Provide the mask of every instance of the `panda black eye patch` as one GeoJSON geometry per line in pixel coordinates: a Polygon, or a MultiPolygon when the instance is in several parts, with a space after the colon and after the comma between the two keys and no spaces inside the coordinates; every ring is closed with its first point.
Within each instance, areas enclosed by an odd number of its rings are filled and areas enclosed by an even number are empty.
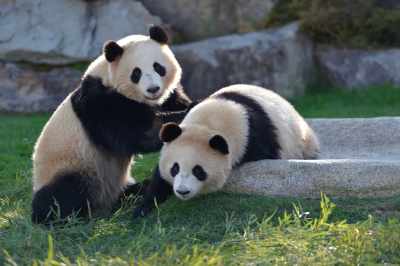
{"type": "Polygon", "coordinates": [[[136,67],[132,72],[131,77],[132,82],[136,84],[138,83],[142,75],[142,72],[140,68],[136,67]]]}
{"type": "Polygon", "coordinates": [[[207,174],[203,169],[201,166],[197,165],[193,168],[192,172],[195,177],[200,181],[205,181],[207,178],[207,174]]]}
{"type": "Polygon", "coordinates": [[[153,65],[154,70],[162,77],[165,76],[166,72],[166,71],[165,67],[161,66],[159,63],[155,62],[153,65]]]}
{"type": "Polygon", "coordinates": [[[175,177],[179,172],[180,170],[179,164],[175,162],[171,168],[170,171],[171,176],[175,177]]]}

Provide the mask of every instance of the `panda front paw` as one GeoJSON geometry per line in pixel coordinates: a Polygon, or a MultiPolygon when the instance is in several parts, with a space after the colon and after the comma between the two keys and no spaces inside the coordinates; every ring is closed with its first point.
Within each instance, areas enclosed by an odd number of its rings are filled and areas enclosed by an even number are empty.
{"type": "Polygon", "coordinates": [[[146,205],[140,204],[133,212],[132,219],[135,220],[140,218],[144,218],[154,207],[154,205],[152,206],[148,204],[146,205]]]}

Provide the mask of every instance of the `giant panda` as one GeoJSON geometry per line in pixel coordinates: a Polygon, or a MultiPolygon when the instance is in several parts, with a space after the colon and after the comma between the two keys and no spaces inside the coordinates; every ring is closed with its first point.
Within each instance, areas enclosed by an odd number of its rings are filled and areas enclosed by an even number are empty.
{"type": "Polygon", "coordinates": [[[185,110],[190,102],[180,85],[181,68],[167,44],[168,35],[164,28],[158,25],[151,25],[149,31],[150,36],[132,35],[117,41],[109,41],[103,45],[103,52],[87,69],[78,88],[74,91],[60,104],[43,129],[34,148],[33,158],[33,198],[31,202],[31,220],[36,223],[48,222],[59,217],[64,218],[74,213],[79,217],[87,218],[101,214],[124,194],[137,193],[141,188],[130,175],[130,168],[134,154],[153,152],[161,149],[162,143],[157,135],[163,123],[176,120],[180,116],[159,116],[156,112],[178,111],[185,110]]]}
{"type": "Polygon", "coordinates": [[[160,203],[173,193],[184,201],[199,194],[218,190],[224,185],[232,168],[250,161],[256,161],[266,159],[316,159],[319,152],[319,142],[312,130],[291,104],[274,92],[260,87],[249,85],[233,85],[220,90],[192,108],[180,124],[172,122],[164,124],[160,132],[160,137],[164,144],[160,154],[159,164],[153,176],[153,180],[148,193],[140,205],[134,210],[133,218],[144,217],[154,206],[154,198],[160,203]]]}

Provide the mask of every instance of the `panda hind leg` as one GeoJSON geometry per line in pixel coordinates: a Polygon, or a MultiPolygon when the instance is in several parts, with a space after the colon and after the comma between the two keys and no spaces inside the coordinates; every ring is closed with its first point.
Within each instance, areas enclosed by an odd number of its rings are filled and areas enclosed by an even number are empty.
{"type": "Polygon", "coordinates": [[[31,220],[35,223],[42,223],[56,220],[58,217],[62,219],[65,218],[75,212],[76,217],[88,218],[88,201],[93,189],[93,185],[89,177],[85,174],[80,172],[78,173],[66,173],[56,176],[53,181],[35,192],[31,204],[31,220]]]}

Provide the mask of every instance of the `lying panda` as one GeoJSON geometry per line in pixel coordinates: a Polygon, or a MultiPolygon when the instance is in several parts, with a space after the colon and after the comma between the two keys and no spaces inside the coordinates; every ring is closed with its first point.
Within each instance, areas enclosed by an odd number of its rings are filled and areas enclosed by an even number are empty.
{"type": "Polygon", "coordinates": [[[319,143],[312,130],[290,103],[272,91],[259,87],[248,85],[235,85],[221,89],[191,109],[180,125],[173,123],[168,123],[163,126],[160,132],[160,138],[165,144],[161,151],[159,164],[153,177],[149,192],[139,206],[134,210],[133,218],[144,217],[154,206],[154,197],[160,203],[173,193],[183,200],[189,199],[199,194],[218,190],[224,185],[232,168],[248,162],[266,159],[316,159],[319,151],[319,143]]]}
{"type": "Polygon", "coordinates": [[[158,133],[163,123],[169,121],[167,117],[157,116],[156,112],[185,110],[190,102],[180,85],[181,69],[173,54],[167,45],[168,35],[162,26],[152,25],[149,31],[150,36],[132,35],[118,41],[108,41],[103,48],[103,54],[89,66],[78,88],[62,102],[45,126],[35,146],[33,156],[33,187],[34,193],[31,205],[31,220],[36,223],[54,220],[58,210],[61,218],[65,218],[74,212],[78,212],[78,217],[89,217],[89,207],[92,217],[101,214],[110,206],[117,201],[125,190],[126,194],[137,193],[141,188],[130,175],[130,167],[134,154],[158,151],[162,146],[158,133]]]}

